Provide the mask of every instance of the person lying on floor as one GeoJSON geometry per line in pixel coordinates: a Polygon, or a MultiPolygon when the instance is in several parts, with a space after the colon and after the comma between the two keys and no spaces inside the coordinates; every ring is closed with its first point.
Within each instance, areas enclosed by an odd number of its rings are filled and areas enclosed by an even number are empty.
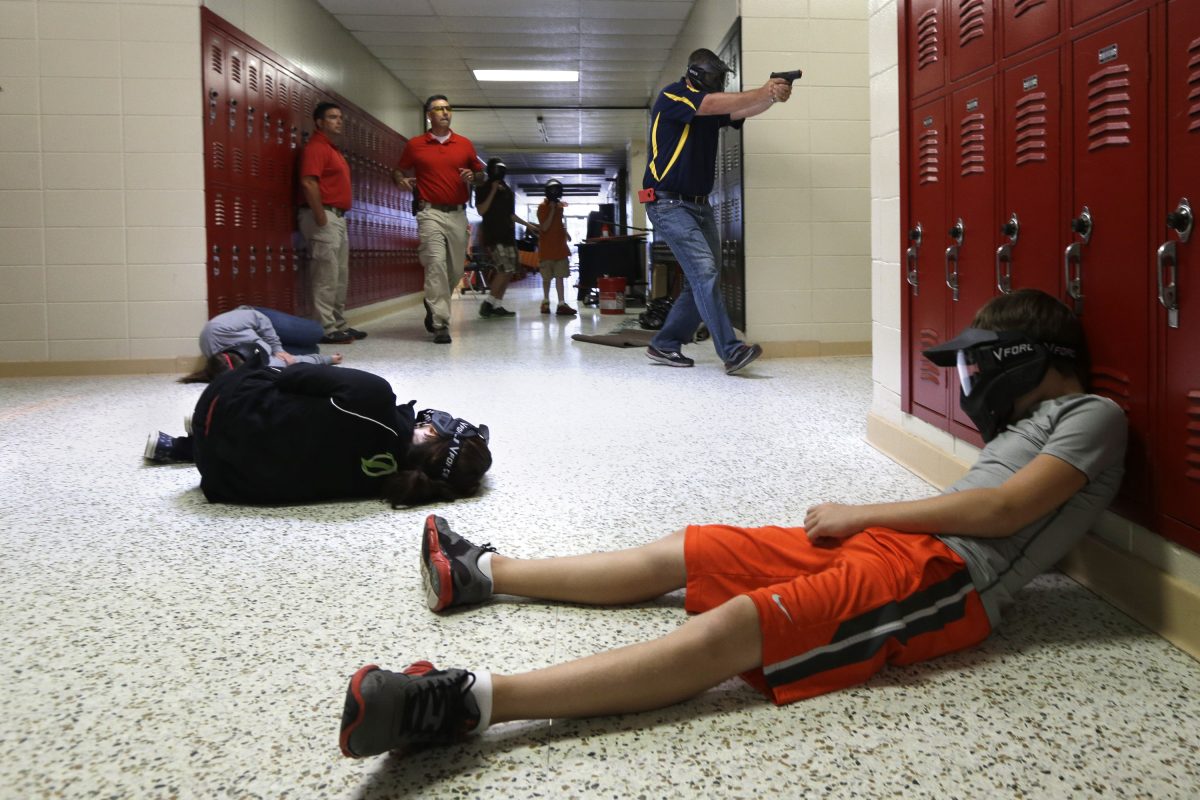
{"type": "Polygon", "coordinates": [[[152,462],[194,462],[201,474],[201,489],[211,502],[258,504],[284,504],[380,496],[394,507],[474,496],[492,462],[488,429],[433,409],[414,412],[415,400],[399,406],[389,383],[378,375],[350,368],[299,364],[284,369],[242,367],[217,376],[200,397],[191,419],[191,436],[171,437],[161,432],[150,436],[144,456],[152,462]]]}
{"type": "Polygon", "coordinates": [[[346,691],[339,746],[348,757],[365,757],[414,745],[451,742],[496,723],[524,719],[586,717],[650,710],[686,700],[737,675],[779,705],[863,683],[887,664],[908,665],[976,645],[989,636],[1016,591],[1067,553],[1110,502],[1121,481],[1127,432],[1125,415],[1114,402],[1086,392],[1090,361],[1081,324],[1066,306],[1040,291],[1024,290],[990,300],[960,337],[924,352],[938,366],[959,366],[962,404],[987,443],[967,475],[939,496],[905,502],[858,505],[823,503],[807,509],[803,528],[692,526],[647,545],[623,551],[531,560],[502,557],[490,544],[476,546],[432,514],[425,522],[421,558],[429,608],[435,611],[485,601],[497,593],[601,606],[636,604],[685,587],[685,608],[696,616],[664,637],[521,674],[499,675],[480,669],[439,669],[422,660],[397,673],[369,664],[355,672],[346,691]]]}
{"type": "Polygon", "coordinates": [[[239,365],[245,360],[253,360],[252,354],[262,353],[268,366],[283,367],[298,363],[330,365],[341,364],[342,354],[320,355],[318,344],[324,332],[319,323],[273,309],[244,305],[215,316],[204,325],[199,336],[200,351],[206,360],[204,367],[179,380],[184,383],[208,383],[217,375],[239,365]]]}

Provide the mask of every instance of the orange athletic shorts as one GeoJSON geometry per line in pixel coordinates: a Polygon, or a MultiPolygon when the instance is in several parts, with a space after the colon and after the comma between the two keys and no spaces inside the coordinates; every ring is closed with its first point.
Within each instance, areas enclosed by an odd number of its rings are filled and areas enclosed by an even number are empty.
{"type": "Polygon", "coordinates": [[[756,605],[762,637],[762,666],[741,676],[778,705],[863,683],[887,664],[911,664],[975,645],[989,635],[991,627],[964,561],[935,536],[906,534],[883,528],[870,528],[831,547],[812,546],[803,528],[766,527],[753,529],[711,525],[687,527],[685,538],[686,609],[694,614],[710,610],[737,596],[748,595],[756,605]]]}

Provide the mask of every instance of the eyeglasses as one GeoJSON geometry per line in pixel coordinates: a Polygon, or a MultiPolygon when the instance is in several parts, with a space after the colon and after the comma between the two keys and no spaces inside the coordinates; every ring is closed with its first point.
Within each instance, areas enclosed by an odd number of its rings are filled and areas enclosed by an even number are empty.
{"type": "Polygon", "coordinates": [[[437,107],[430,107],[429,112],[439,112],[443,111],[449,113],[453,110],[451,106],[441,106],[437,107]]]}

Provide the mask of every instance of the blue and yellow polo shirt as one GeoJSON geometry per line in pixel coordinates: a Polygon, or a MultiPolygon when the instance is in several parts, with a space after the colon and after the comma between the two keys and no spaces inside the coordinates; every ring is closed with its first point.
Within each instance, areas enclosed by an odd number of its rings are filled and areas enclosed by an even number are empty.
{"type": "Polygon", "coordinates": [[[651,111],[651,125],[648,144],[648,164],[643,180],[643,188],[653,188],[688,195],[707,195],[712,191],[720,128],[727,126],[741,128],[742,120],[732,121],[728,115],[697,116],[697,110],[707,93],[689,86],[684,79],[665,87],[660,93],[651,111]]]}

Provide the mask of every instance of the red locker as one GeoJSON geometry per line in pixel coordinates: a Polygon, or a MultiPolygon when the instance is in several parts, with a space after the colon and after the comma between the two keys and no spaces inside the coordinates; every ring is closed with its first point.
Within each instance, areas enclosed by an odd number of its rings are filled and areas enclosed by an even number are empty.
{"type": "Polygon", "coordinates": [[[1072,0],[1072,24],[1079,25],[1105,12],[1110,11],[1124,5],[1131,5],[1135,0],[1072,0]]]}
{"type": "Polygon", "coordinates": [[[908,340],[910,373],[908,380],[915,413],[928,419],[922,408],[938,417],[946,417],[948,398],[945,371],[936,367],[921,356],[922,350],[946,340],[948,332],[946,322],[948,295],[943,255],[945,231],[948,225],[946,209],[948,188],[947,169],[947,140],[945,100],[938,100],[915,109],[912,113],[908,180],[909,210],[906,262],[910,327],[908,340]]]}
{"type": "Polygon", "coordinates": [[[1062,238],[1060,182],[1063,168],[1062,141],[1063,114],[1059,54],[1055,51],[1026,63],[1008,68],[1003,75],[1003,151],[1004,189],[993,227],[1001,232],[1001,243],[995,251],[995,277],[998,291],[1006,292],[1018,288],[1038,288],[1056,296],[1061,296],[1060,242],[1062,238]]]}
{"type": "Polygon", "coordinates": [[[908,83],[911,96],[917,97],[942,86],[946,78],[945,58],[946,48],[945,18],[942,0],[911,0],[909,22],[906,32],[909,57],[908,71],[908,83]]]}
{"type": "Polygon", "coordinates": [[[995,60],[996,29],[994,0],[953,0],[949,4],[950,33],[946,42],[949,81],[955,81],[993,64],[995,60]]]}
{"type": "Polygon", "coordinates": [[[1143,13],[1073,43],[1073,215],[1069,230],[1074,239],[1063,254],[1067,292],[1084,322],[1092,352],[1093,390],[1114,400],[1126,410],[1132,426],[1123,495],[1129,503],[1144,505],[1148,492],[1146,441],[1148,429],[1149,275],[1148,260],[1150,148],[1148,15],[1143,13]]]}
{"type": "MultiPolygon", "coordinates": [[[[994,254],[999,243],[995,198],[997,186],[995,83],[991,77],[955,92],[951,99],[951,119],[949,127],[954,142],[949,163],[951,204],[949,208],[950,238],[947,243],[947,270],[956,289],[952,287],[948,334],[952,334],[968,326],[977,310],[995,294],[994,254]]],[[[951,402],[952,418],[961,424],[973,429],[973,425],[956,402],[951,402]]]]}
{"type": "Polygon", "coordinates": [[[1161,532],[1195,550],[1200,550],[1200,254],[1194,216],[1200,202],[1200,4],[1192,0],[1172,0],[1167,10],[1167,102],[1166,197],[1153,208],[1152,225],[1161,233],[1156,268],[1159,321],[1164,345],[1163,373],[1165,382],[1158,443],[1161,449],[1156,484],[1159,506],[1168,519],[1161,532]]]}
{"type": "Polygon", "coordinates": [[[1060,29],[1060,0],[1003,0],[999,3],[1002,16],[1002,30],[1004,45],[1004,55],[1010,56],[1057,35],[1060,29]]]}
{"type": "Polygon", "coordinates": [[[214,30],[206,30],[203,39],[203,82],[205,167],[207,180],[227,181],[228,128],[226,121],[228,96],[226,74],[227,42],[224,36],[214,30]]]}

